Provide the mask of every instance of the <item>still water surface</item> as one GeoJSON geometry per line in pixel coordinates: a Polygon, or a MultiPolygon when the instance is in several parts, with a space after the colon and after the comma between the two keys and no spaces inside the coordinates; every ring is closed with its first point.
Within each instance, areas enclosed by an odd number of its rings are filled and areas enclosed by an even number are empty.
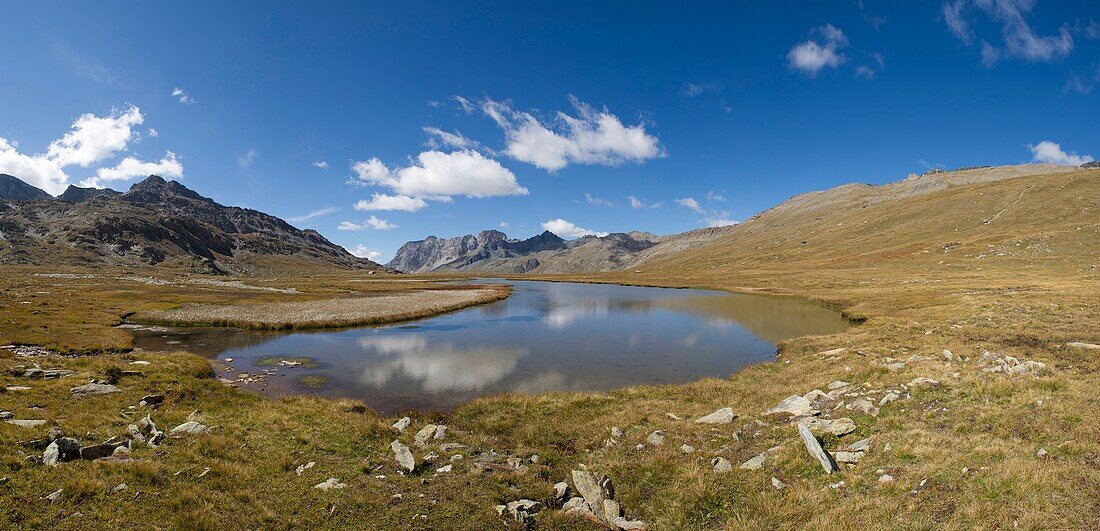
{"type": "Polygon", "coordinates": [[[508,392],[534,393],[555,390],[604,391],[631,385],[681,383],[705,377],[724,377],[749,364],[773,358],[776,342],[796,336],[837,333],[851,325],[836,311],[800,301],[719,292],[588,284],[515,281],[513,294],[505,300],[407,324],[312,332],[271,332],[216,328],[150,328],[133,330],[136,347],[151,350],[188,350],[218,359],[219,376],[235,379],[243,372],[262,375],[264,380],[243,386],[276,395],[301,393],[358,398],[381,413],[390,414],[413,409],[445,411],[478,396],[508,392]],[[278,360],[309,358],[304,366],[279,367],[278,360]]]}

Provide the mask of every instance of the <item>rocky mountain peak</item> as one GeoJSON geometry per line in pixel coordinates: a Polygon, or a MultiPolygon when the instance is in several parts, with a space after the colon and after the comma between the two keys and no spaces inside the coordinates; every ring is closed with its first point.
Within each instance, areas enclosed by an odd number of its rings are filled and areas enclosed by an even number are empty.
{"type": "Polygon", "coordinates": [[[6,174],[0,174],[0,200],[22,201],[52,199],[52,196],[46,192],[25,182],[14,176],[6,174]]]}

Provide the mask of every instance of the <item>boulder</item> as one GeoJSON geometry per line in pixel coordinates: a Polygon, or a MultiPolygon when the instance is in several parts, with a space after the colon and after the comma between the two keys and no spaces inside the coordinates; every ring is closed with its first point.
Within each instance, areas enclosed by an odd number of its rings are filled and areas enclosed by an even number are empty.
{"type": "Polygon", "coordinates": [[[408,428],[411,423],[411,417],[403,417],[392,425],[393,428],[400,432],[404,432],[404,430],[408,428]]]}
{"type": "Polygon", "coordinates": [[[738,416],[733,413],[732,408],[726,407],[717,410],[709,414],[695,420],[695,423],[702,424],[727,424],[732,422],[738,416]]]}
{"type": "Polygon", "coordinates": [[[857,452],[839,451],[834,454],[835,461],[843,463],[852,464],[858,463],[858,462],[862,457],[864,452],[857,452]]]}
{"type": "Polygon", "coordinates": [[[188,421],[170,430],[169,435],[191,435],[208,434],[210,431],[209,427],[196,421],[188,421]]]}
{"type": "Polygon", "coordinates": [[[300,476],[304,472],[309,469],[315,466],[315,462],[311,461],[301,465],[295,468],[296,475],[300,476]]]}
{"type": "Polygon", "coordinates": [[[854,452],[863,452],[868,450],[873,442],[873,438],[869,437],[853,443],[848,446],[848,450],[854,452]]]}
{"type": "Polygon", "coordinates": [[[646,442],[650,445],[654,446],[658,446],[662,445],[665,441],[665,437],[662,430],[656,430],[648,435],[646,442]]]}
{"type": "Polygon", "coordinates": [[[6,423],[20,427],[25,427],[25,428],[42,426],[46,424],[46,420],[34,419],[8,419],[4,421],[7,422],[6,423]]]}
{"type": "Polygon", "coordinates": [[[773,447],[742,463],[739,468],[747,470],[756,470],[762,468],[765,461],[768,456],[778,450],[779,447],[773,447]]]}
{"type": "Polygon", "coordinates": [[[1051,371],[1047,365],[1037,361],[1032,360],[1028,360],[1011,367],[1008,372],[1013,375],[1029,374],[1030,375],[1040,375],[1049,374],[1051,371]]]}
{"type": "Polygon", "coordinates": [[[515,521],[522,523],[526,523],[536,514],[541,510],[542,506],[539,502],[527,499],[522,499],[506,503],[504,507],[504,511],[501,512],[498,505],[498,510],[502,515],[505,510],[512,516],[515,521]]]}
{"type": "Polygon", "coordinates": [[[711,462],[714,471],[720,473],[731,472],[733,469],[732,464],[726,459],[722,457],[715,457],[711,462]]]}
{"type": "Polygon", "coordinates": [[[554,494],[552,498],[556,504],[564,503],[570,492],[569,484],[564,480],[553,485],[554,494]]]}
{"type": "Polygon", "coordinates": [[[84,398],[84,397],[121,392],[121,389],[114,385],[94,383],[87,384],[75,387],[70,390],[74,398],[84,398]]]}
{"type": "Polygon", "coordinates": [[[777,478],[773,476],[772,478],[771,476],[771,483],[776,490],[781,490],[785,488],[786,484],[777,478]]]}
{"type": "Polygon", "coordinates": [[[645,531],[646,525],[644,521],[638,520],[629,520],[623,517],[615,518],[612,524],[621,531],[645,531]]]}
{"type": "Polygon", "coordinates": [[[845,405],[845,409],[857,411],[866,414],[877,416],[880,410],[872,403],[870,399],[864,398],[859,398],[845,405]]]}
{"type": "Polygon", "coordinates": [[[42,463],[48,466],[56,466],[58,463],[77,459],[80,457],[81,447],[80,442],[74,438],[66,437],[60,437],[49,444],[42,456],[42,463]]]}
{"type": "Polygon", "coordinates": [[[391,444],[391,449],[399,466],[409,472],[411,472],[415,469],[416,463],[414,458],[409,448],[398,440],[394,440],[391,444]]]}
{"type": "Polygon", "coordinates": [[[334,489],[341,489],[347,487],[346,483],[342,483],[336,478],[329,478],[326,480],[318,484],[314,485],[314,488],[326,491],[334,489]]]}
{"type": "Polygon", "coordinates": [[[606,497],[604,490],[591,472],[579,470],[574,470],[571,473],[574,487],[583,498],[589,508],[593,509],[598,508],[602,512],[603,505],[603,501],[606,497]]]}
{"type": "Polygon", "coordinates": [[[108,443],[101,444],[81,447],[79,450],[79,455],[81,459],[88,460],[93,460],[102,458],[112,456],[117,448],[124,446],[118,444],[108,443]]]}
{"type": "Polygon", "coordinates": [[[803,396],[793,395],[782,401],[774,407],[762,413],[765,415],[786,414],[798,417],[803,416],[817,414],[817,410],[813,409],[811,402],[803,396]]]}
{"type": "Polygon", "coordinates": [[[909,384],[910,387],[914,387],[919,389],[928,388],[935,388],[940,386],[940,382],[934,379],[929,378],[925,377],[919,377],[912,380],[909,384]]]}
{"type": "Polygon", "coordinates": [[[855,423],[850,418],[828,419],[823,419],[815,417],[802,420],[801,422],[805,424],[815,433],[826,433],[838,436],[842,436],[855,431],[856,427],[855,423]]]}
{"type": "Polygon", "coordinates": [[[820,443],[805,424],[799,422],[798,427],[799,433],[807,450],[821,465],[828,475],[839,470],[831,455],[822,447],[820,443]]]}
{"type": "Polygon", "coordinates": [[[416,433],[414,437],[414,444],[419,447],[423,447],[426,446],[429,440],[435,437],[438,427],[433,424],[427,424],[416,433]]]}
{"type": "Polygon", "coordinates": [[[64,431],[58,426],[53,426],[48,430],[47,435],[47,440],[52,441],[65,436],[64,431]]]}
{"type": "Polygon", "coordinates": [[[827,385],[827,387],[830,391],[846,387],[851,384],[847,382],[836,380],[827,385]]]}

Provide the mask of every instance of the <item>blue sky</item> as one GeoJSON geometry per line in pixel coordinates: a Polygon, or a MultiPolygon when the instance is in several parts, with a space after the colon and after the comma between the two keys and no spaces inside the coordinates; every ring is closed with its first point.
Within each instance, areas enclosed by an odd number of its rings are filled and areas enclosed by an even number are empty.
{"type": "Polygon", "coordinates": [[[671,3],[641,2],[482,2],[276,3],[271,6],[237,6],[226,3],[6,2],[0,44],[0,169],[56,193],[72,182],[126,189],[143,174],[157,171],[225,204],[255,208],[317,230],[347,248],[387,261],[402,242],[431,235],[454,236],[496,227],[515,237],[528,237],[550,227],[565,236],[595,232],[643,230],[664,234],[741,220],[796,194],[852,182],[885,183],[935,167],[1050,161],[1075,164],[1099,155],[1100,5],[1086,1],[970,0],[904,2],[839,2],[671,3]]]}

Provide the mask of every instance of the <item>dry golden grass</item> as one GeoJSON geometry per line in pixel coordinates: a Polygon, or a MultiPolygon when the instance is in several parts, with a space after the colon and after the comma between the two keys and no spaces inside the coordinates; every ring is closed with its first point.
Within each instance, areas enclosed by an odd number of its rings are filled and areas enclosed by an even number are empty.
{"type": "Polygon", "coordinates": [[[282,330],[372,325],[421,318],[448,312],[474,305],[497,301],[509,296],[508,286],[487,286],[481,289],[462,289],[400,292],[402,293],[335,298],[320,300],[229,305],[187,303],[177,308],[142,312],[130,317],[134,322],[180,325],[229,326],[245,328],[282,330]]]}
{"type": "MultiPolygon", "coordinates": [[[[207,377],[204,363],[185,354],[139,354],[153,361],[144,378],[123,378],[123,393],[74,404],[66,389],[138,354],[40,360],[44,366],[66,366],[80,373],[67,381],[35,381],[29,395],[0,394],[0,402],[24,419],[35,414],[76,434],[114,435],[127,423],[117,415],[145,392],[165,392],[169,398],[158,415],[170,427],[198,407],[215,430],[211,436],[175,440],[157,451],[138,450],[143,463],[124,468],[71,462],[54,471],[26,462],[32,451],[17,443],[46,432],[0,425],[0,463],[11,482],[0,486],[3,521],[14,527],[96,527],[138,524],[193,528],[294,527],[440,529],[504,529],[510,526],[495,515],[492,505],[524,497],[542,499],[580,463],[612,477],[625,512],[657,529],[1095,529],[1100,527],[1100,367],[1096,351],[1066,347],[1068,341],[1100,342],[1100,172],[1081,172],[950,188],[905,202],[835,207],[800,218],[764,215],[699,250],[631,272],[573,276],[571,280],[712,288],[815,299],[867,320],[839,335],[795,339],[782,344],[778,362],[752,366],[731,376],[676,386],[634,387],[606,394],[558,393],[486,397],[446,415],[416,415],[411,430],[399,436],[357,402],[302,398],[265,400],[221,387],[207,377]],[[849,412],[857,432],[823,440],[829,449],[871,435],[876,442],[860,464],[827,477],[802,448],[793,425],[760,414],[788,395],[804,393],[838,379],[878,390],[926,376],[943,382],[937,389],[913,390],[911,398],[883,406],[878,417],[849,412]],[[445,422],[451,429],[446,441],[468,444],[452,473],[436,475],[430,466],[408,477],[396,474],[388,446],[395,436],[410,444],[412,433],[427,422],[445,422]],[[1036,377],[986,373],[976,361],[985,349],[1052,366],[1052,374],[1036,377]],[[482,474],[470,465],[478,453],[490,451],[541,459],[526,472],[482,474]],[[727,405],[742,417],[729,426],[698,426],[689,420],[727,405]],[[738,470],[737,464],[772,446],[781,447],[760,471],[738,470]],[[883,362],[916,354],[931,358],[890,372],[883,362]],[[735,464],[732,474],[711,472],[710,459],[719,454],[735,464]],[[635,449],[656,428],[667,433],[664,446],[635,449]],[[349,487],[324,493],[310,486],[335,476],[349,487]],[[613,425],[626,431],[618,445],[604,446],[613,425]],[[59,487],[65,492],[55,505],[39,498],[59,487]],[[970,360],[946,362],[939,353],[945,348],[970,360]],[[309,460],[318,464],[298,477],[292,468],[309,460]],[[121,480],[132,486],[120,496],[109,492],[121,480]],[[770,486],[773,475],[788,484],[781,492],[770,486]],[[839,346],[849,350],[829,357],[820,353],[839,346]],[[681,453],[680,444],[694,445],[695,453],[681,453]],[[878,469],[895,479],[880,484],[878,469]]],[[[59,307],[54,328],[78,345],[77,320],[67,311],[92,305],[102,294],[91,290],[59,307]]],[[[167,291],[126,304],[118,294],[106,298],[112,307],[130,311],[176,304],[183,296],[167,291]]],[[[596,529],[589,523],[544,510],[535,526],[556,529],[596,529]]],[[[23,307],[16,315],[4,308],[4,322],[29,319],[31,334],[50,320],[23,307]]],[[[327,296],[341,296],[353,283],[333,277],[326,281],[327,296]]],[[[104,322],[88,319],[89,342],[101,341],[104,322]]],[[[241,300],[274,300],[266,293],[237,297],[241,300]]],[[[23,379],[4,375],[0,384],[12,386],[23,379]]],[[[292,282],[272,280],[269,286],[296,287],[292,282]]],[[[32,361],[6,359],[3,368],[32,361]]]]}

